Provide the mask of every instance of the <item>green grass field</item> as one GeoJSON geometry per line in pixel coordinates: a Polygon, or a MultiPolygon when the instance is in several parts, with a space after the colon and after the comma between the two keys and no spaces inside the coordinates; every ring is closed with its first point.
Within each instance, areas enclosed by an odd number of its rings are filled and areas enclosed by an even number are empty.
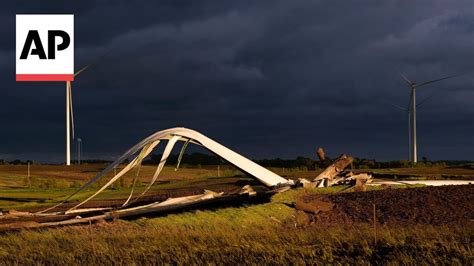
{"type": "MultiPolygon", "coordinates": [[[[86,165],[66,167],[58,165],[32,165],[30,171],[30,177],[28,177],[27,166],[21,165],[0,165],[0,210],[21,209],[48,205],[63,199],[70,194],[103,169],[107,165],[90,165],[86,165]]],[[[199,168],[181,168],[176,172],[172,166],[166,166],[160,175],[158,182],[151,190],[151,194],[157,190],[170,190],[189,187],[204,186],[209,183],[212,189],[212,184],[218,184],[227,182],[225,178],[238,176],[234,178],[248,180],[248,178],[242,176],[241,172],[230,167],[222,166],[218,173],[217,167],[199,168]]],[[[131,190],[132,179],[136,173],[132,170],[116,183],[97,197],[98,200],[105,199],[116,199],[125,198],[131,190]]],[[[145,165],[141,167],[138,185],[138,190],[143,189],[155,171],[157,167],[145,165]]],[[[91,195],[97,188],[105,183],[105,179],[100,181],[89,189],[75,196],[73,200],[83,199],[91,195]]],[[[118,167],[117,172],[122,168],[118,167]]]]}
{"type": "MultiPolygon", "coordinates": [[[[68,167],[61,165],[31,165],[29,179],[27,165],[0,165],[0,209],[20,209],[47,205],[65,198],[106,166],[105,164],[86,164],[79,166],[75,165],[68,167]]],[[[153,189],[158,190],[170,190],[184,187],[203,186],[214,183],[218,175],[223,178],[230,177],[242,178],[242,173],[230,166],[220,166],[220,171],[216,170],[218,166],[190,167],[183,166],[177,171],[171,166],[166,166],[160,175],[159,182],[153,189]]],[[[470,169],[441,167],[427,167],[423,168],[410,168],[359,170],[359,172],[366,171],[389,178],[432,179],[447,178],[474,179],[474,170],[470,169]]],[[[96,199],[115,199],[124,197],[129,193],[134,173],[133,171],[96,199]]],[[[305,171],[298,169],[270,168],[274,172],[288,178],[308,178],[315,177],[321,171],[305,171]]],[[[140,169],[139,187],[143,188],[155,171],[155,166],[145,165],[140,169]]],[[[88,190],[74,198],[78,200],[89,196],[99,186],[106,182],[102,181],[89,190],[88,190]]]]}
{"type": "Polygon", "coordinates": [[[370,224],[335,226],[328,228],[320,228],[300,222],[299,213],[283,203],[289,203],[302,193],[321,193],[334,192],[334,189],[319,189],[308,191],[300,189],[275,195],[270,203],[238,207],[230,207],[213,210],[200,210],[175,214],[154,218],[143,218],[131,221],[116,221],[111,223],[88,226],[67,227],[37,231],[24,231],[0,235],[0,264],[144,264],[164,263],[183,264],[260,264],[355,263],[360,264],[389,262],[393,264],[472,264],[473,227],[460,226],[440,227],[429,226],[399,227],[380,227],[377,231],[377,242],[374,244],[374,232],[370,224]]]}
{"type": "MultiPolygon", "coordinates": [[[[309,189],[295,189],[273,196],[270,202],[266,203],[211,209],[203,209],[172,214],[159,217],[130,220],[117,220],[112,222],[87,226],[75,226],[51,229],[18,231],[0,235],[0,265],[27,264],[158,264],[164,263],[181,264],[329,264],[339,263],[360,264],[452,264],[471,265],[474,260],[472,252],[474,245],[474,224],[458,224],[447,226],[418,225],[407,227],[377,226],[377,242],[375,242],[373,224],[335,224],[329,227],[321,227],[307,223],[302,212],[288,206],[303,194],[335,193],[346,187],[309,189]]],[[[20,209],[51,204],[71,193],[76,188],[104,166],[90,165],[83,168],[61,170],[61,166],[41,166],[31,172],[37,183],[32,185],[24,181],[26,174],[14,167],[0,169],[0,197],[10,200],[0,200],[0,209],[20,209]],[[41,184],[49,180],[57,180],[50,186],[65,186],[62,188],[47,188],[41,184]]],[[[161,181],[170,181],[158,184],[154,189],[176,189],[211,184],[216,181],[216,169],[180,169],[176,173],[172,167],[166,167],[161,181]]],[[[123,198],[130,189],[125,185],[105,191],[101,198],[123,198]]],[[[285,176],[314,176],[314,172],[285,169],[285,176]]],[[[239,175],[238,171],[225,169],[220,173],[221,177],[239,175]]],[[[150,166],[144,166],[142,182],[147,181],[146,176],[155,170],[150,166]]],[[[81,194],[79,198],[89,195],[93,190],[81,194]]]]}

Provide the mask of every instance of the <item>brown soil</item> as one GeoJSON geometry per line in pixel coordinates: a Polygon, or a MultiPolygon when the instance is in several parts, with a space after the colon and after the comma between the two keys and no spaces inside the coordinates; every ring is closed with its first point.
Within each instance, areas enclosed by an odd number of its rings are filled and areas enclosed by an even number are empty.
{"type": "Polygon", "coordinates": [[[310,214],[309,220],[318,225],[327,226],[338,224],[373,223],[373,204],[375,204],[376,212],[376,223],[383,225],[389,225],[402,226],[418,224],[435,225],[446,225],[464,223],[474,226],[474,185],[467,185],[465,186],[454,186],[432,187],[401,189],[388,189],[365,192],[342,193],[322,195],[306,194],[301,199],[307,204],[313,204],[317,209],[321,202],[325,202],[334,204],[333,209],[326,211],[322,210],[316,214],[310,214]]]}

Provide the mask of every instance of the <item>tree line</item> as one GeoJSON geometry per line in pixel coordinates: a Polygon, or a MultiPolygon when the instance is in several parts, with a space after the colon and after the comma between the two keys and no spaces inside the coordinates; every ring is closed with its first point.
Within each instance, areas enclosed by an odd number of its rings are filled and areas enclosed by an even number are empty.
{"type": "MultiPolygon", "coordinates": [[[[461,167],[474,169],[474,162],[466,160],[450,160],[430,161],[424,156],[421,161],[415,164],[406,160],[382,161],[378,161],[374,159],[355,158],[352,167],[356,169],[399,168],[420,167],[461,167]]],[[[265,167],[292,168],[297,168],[309,170],[315,170],[323,168],[327,165],[327,162],[324,163],[312,158],[299,156],[294,159],[283,159],[279,158],[271,159],[257,159],[253,161],[265,167]]],[[[203,165],[225,165],[230,164],[215,155],[195,152],[188,154],[183,154],[181,162],[182,165],[196,166],[203,165]]],[[[151,154],[148,159],[144,160],[143,164],[148,165],[157,165],[161,159],[162,154],[151,154]]],[[[22,161],[18,159],[10,161],[0,160],[0,165],[19,165],[31,163],[40,164],[29,160],[22,161]]],[[[111,161],[105,160],[96,159],[92,160],[82,160],[81,164],[111,163],[111,161]]],[[[177,163],[179,154],[171,154],[166,163],[172,165],[177,163]]],[[[330,161],[332,159],[326,158],[330,161]]]]}

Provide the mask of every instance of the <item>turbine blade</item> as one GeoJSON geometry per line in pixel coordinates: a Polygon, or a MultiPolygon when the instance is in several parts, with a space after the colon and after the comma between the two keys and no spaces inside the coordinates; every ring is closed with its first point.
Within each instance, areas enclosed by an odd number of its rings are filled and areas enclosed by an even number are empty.
{"type": "Polygon", "coordinates": [[[404,111],[408,111],[408,109],[400,106],[396,104],[390,103],[388,103],[394,107],[404,111]]]}
{"type": "Polygon", "coordinates": [[[74,117],[73,108],[72,95],[71,82],[69,81],[68,80],[67,84],[69,92],[69,100],[70,104],[69,108],[70,108],[71,119],[72,133],[72,138],[74,141],[75,137],[75,132],[74,117]]]}
{"type": "Polygon", "coordinates": [[[164,150],[160,161],[154,174],[152,179],[148,185],[142,193],[136,198],[134,200],[132,203],[135,202],[148,192],[149,188],[150,189],[157,179],[157,178],[161,172],[173,148],[176,143],[180,138],[180,136],[174,135],[170,139],[165,147],[165,150],[164,150]]]}
{"type": "Polygon", "coordinates": [[[414,83],[410,81],[404,74],[400,73],[399,72],[400,75],[405,81],[408,85],[412,86],[413,84],[414,83]]]}
{"type": "Polygon", "coordinates": [[[183,145],[178,158],[177,164],[175,168],[175,172],[176,171],[178,170],[183,156],[186,149],[188,145],[191,140],[192,139],[188,139],[183,145]]]}
{"type": "Polygon", "coordinates": [[[411,110],[412,104],[413,94],[413,90],[411,90],[410,96],[407,108],[406,109],[409,113],[411,110]]]}
{"type": "Polygon", "coordinates": [[[150,154],[155,147],[161,142],[159,141],[155,141],[145,146],[140,153],[137,158],[138,158],[137,165],[136,164],[137,169],[136,174],[133,179],[132,188],[128,198],[123,204],[122,207],[123,207],[127,206],[132,197],[133,196],[137,181],[139,177],[139,173],[142,165],[143,159],[150,154]]]}
{"type": "Polygon", "coordinates": [[[91,66],[96,64],[100,61],[113,50],[113,47],[112,47],[104,53],[95,59],[92,63],[88,64],[83,67],[78,71],[74,74],[74,78],[75,77],[80,74],[80,73],[84,71],[91,66]]]}
{"type": "Polygon", "coordinates": [[[460,74],[448,76],[441,78],[437,79],[424,82],[421,83],[416,85],[416,87],[420,87],[426,85],[440,81],[452,78],[461,76],[467,73],[462,73],[460,74]]]}
{"type": "Polygon", "coordinates": [[[85,66],[78,71],[74,74],[74,77],[78,76],[80,73],[84,71],[92,65],[90,64],[89,64],[85,66]]]}
{"type": "Polygon", "coordinates": [[[417,107],[421,105],[430,99],[434,96],[435,96],[435,93],[427,97],[418,103],[417,102],[417,107]]]}

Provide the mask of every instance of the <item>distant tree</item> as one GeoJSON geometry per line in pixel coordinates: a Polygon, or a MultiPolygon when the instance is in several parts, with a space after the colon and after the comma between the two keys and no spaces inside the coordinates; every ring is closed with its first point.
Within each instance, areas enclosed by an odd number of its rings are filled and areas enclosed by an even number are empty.
{"type": "Polygon", "coordinates": [[[23,162],[21,160],[17,159],[15,160],[10,162],[11,164],[16,165],[23,164],[23,162]]]}

